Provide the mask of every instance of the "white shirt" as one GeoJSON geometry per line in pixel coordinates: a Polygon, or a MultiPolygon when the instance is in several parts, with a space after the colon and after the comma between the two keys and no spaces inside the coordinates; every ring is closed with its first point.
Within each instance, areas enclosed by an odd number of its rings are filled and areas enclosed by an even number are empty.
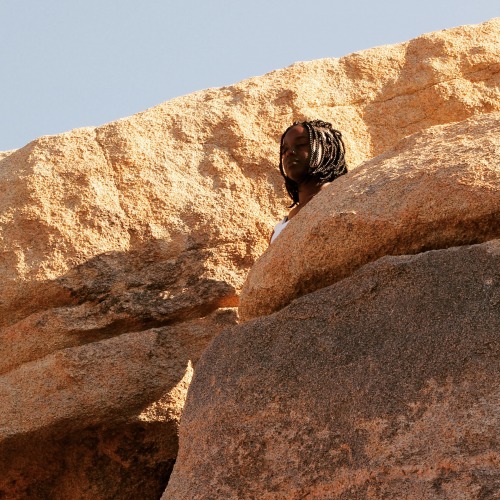
{"type": "Polygon", "coordinates": [[[274,228],[274,230],[270,243],[274,243],[273,242],[283,230],[287,225],[289,221],[288,217],[285,217],[282,221],[278,222],[274,228]]]}

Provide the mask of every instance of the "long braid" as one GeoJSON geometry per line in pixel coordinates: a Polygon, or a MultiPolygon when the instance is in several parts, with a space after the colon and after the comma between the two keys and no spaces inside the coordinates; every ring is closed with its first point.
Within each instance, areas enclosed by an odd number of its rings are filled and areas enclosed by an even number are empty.
{"type": "Polygon", "coordinates": [[[309,175],[317,179],[320,184],[331,182],[338,177],[347,173],[347,165],[345,159],[345,146],[343,141],[341,132],[333,128],[331,123],[318,120],[313,121],[295,122],[283,133],[280,143],[280,161],[279,165],[280,171],[285,180],[285,187],[293,202],[290,208],[299,203],[299,185],[285,175],[282,163],[282,153],[284,137],[291,128],[297,125],[301,125],[308,131],[310,148],[309,175]]]}

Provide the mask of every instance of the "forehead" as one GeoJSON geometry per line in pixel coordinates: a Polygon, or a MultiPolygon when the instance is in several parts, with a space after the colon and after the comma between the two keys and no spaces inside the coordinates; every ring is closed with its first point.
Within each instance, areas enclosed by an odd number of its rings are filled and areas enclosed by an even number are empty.
{"type": "Polygon", "coordinates": [[[308,132],[307,131],[305,127],[301,125],[295,125],[288,130],[284,137],[284,142],[289,142],[305,137],[305,138],[309,138],[308,132]]]}

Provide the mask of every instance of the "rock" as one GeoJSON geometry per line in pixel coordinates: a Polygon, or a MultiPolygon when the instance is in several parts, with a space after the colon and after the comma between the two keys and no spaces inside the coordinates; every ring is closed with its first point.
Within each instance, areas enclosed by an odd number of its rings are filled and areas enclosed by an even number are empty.
{"type": "Polygon", "coordinates": [[[8,151],[0,151],[0,160],[4,159],[5,158],[14,152],[16,150],[10,150],[8,151]]]}
{"type": "Polygon", "coordinates": [[[500,325],[500,239],[482,244],[421,253],[414,256],[385,257],[368,265],[338,283],[301,297],[279,312],[224,330],[199,359],[182,418],[179,456],[163,499],[217,498],[497,498],[500,493],[499,413],[500,379],[499,337],[500,325]]]}
{"type": "Polygon", "coordinates": [[[490,113],[450,125],[433,127],[403,140],[392,150],[365,163],[320,192],[290,223],[250,271],[240,298],[240,316],[245,320],[270,313],[283,307],[297,297],[333,283],[349,275],[361,266],[385,255],[411,254],[427,250],[481,242],[500,237],[500,113],[490,113]]]}
{"type": "Polygon", "coordinates": [[[0,497],[24,497],[157,498],[165,485],[176,454],[178,421],[189,381],[189,359],[194,367],[199,354],[223,327],[236,321],[234,308],[249,269],[265,249],[273,223],[280,217],[287,204],[277,166],[278,141],[283,129],[296,119],[319,118],[331,121],[344,132],[352,167],[391,148],[406,135],[440,124],[500,110],[498,64],[500,19],[426,35],[406,43],[381,47],[340,58],[302,63],[222,89],[210,89],[164,103],[137,115],[95,128],[84,128],[55,136],[41,137],[22,148],[0,154],[0,471],[0,497]]]}
{"type": "MultiPolygon", "coordinates": [[[[235,289],[227,282],[208,278],[204,265],[214,252],[209,249],[187,251],[165,262],[160,252],[155,253],[150,246],[150,253],[146,256],[141,252],[137,253],[111,252],[98,256],[75,268],[57,280],[58,286],[66,289],[67,296],[73,299],[74,304],[64,304],[58,307],[56,300],[53,306],[29,315],[18,321],[0,330],[0,374],[28,362],[34,361],[60,349],[82,345],[136,331],[143,331],[155,326],[179,324],[197,318],[202,318],[219,309],[236,304],[235,289]]],[[[212,338],[207,336],[206,343],[212,338]]]]}
{"type": "Polygon", "coordinates": [[[2,406],[0,417],[0,492],[5,498],[151,498],[159,496],[167,481],[177,453],[177,429],[193,368],[206,345],[221,329],[235,323],[234,309],[218,311],[207,317],[145,331],[125,333],[115,337],[58,350],[41,358],[4,373],[0,379],[0,399],[2,406]]]}

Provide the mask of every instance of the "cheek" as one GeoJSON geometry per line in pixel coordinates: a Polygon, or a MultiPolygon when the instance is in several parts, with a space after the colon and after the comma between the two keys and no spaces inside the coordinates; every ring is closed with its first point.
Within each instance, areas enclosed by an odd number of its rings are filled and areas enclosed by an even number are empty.
{"type": "Polygon", "coordinates": [[[309,164],[310,162],[310,158],[311,156],[309,148],[302,153],[302,156],[303,160],[309,164]]]}

